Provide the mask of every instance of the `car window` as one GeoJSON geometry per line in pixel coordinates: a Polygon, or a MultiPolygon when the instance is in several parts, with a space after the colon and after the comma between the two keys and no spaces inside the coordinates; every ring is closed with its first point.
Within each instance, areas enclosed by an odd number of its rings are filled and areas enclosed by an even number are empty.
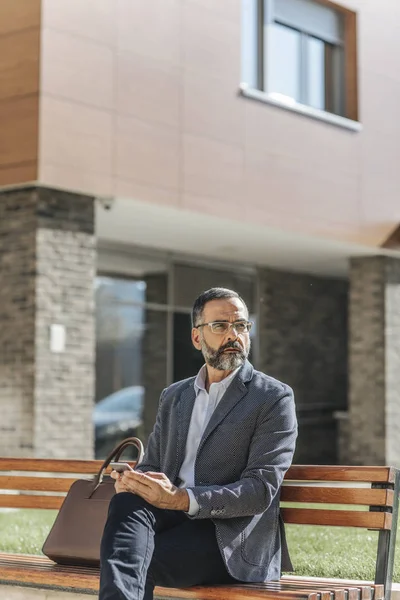
{"type": "Polygon", "coordinates": [[[143,393],[142,388],[139,387],[135,389],[124,389],[100,401],[95,408],[97,412],[110,412],[131,411],[141,407],[143,393]]]}

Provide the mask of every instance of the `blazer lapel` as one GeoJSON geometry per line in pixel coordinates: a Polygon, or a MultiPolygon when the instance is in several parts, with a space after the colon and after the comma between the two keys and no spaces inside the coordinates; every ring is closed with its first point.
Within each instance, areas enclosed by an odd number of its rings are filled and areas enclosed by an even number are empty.
{"type": "Polygon", "coordinates": [[[247,360],[231,383],[221,399],[211,417],[200,442],[197,454],[198,455],[205,443],[207,439],[212,432],[221,422],[234,407],[246,394],[248,390],[245,384],[247,381],[251,380],[253,373],[253,367],[247,360]]]}

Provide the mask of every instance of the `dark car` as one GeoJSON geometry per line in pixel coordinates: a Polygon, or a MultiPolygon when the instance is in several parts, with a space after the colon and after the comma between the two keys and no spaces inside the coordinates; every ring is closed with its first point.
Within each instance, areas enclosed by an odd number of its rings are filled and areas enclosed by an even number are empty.
{"type": "Polygon", "coordinates": [[[123,439],[127,437],[138,435],[139,429],[142,423],[142,415],[144,396],[144,388],[141,386],[130,386],[113,393],[99,401],[96,405],[93,411],[93,421],[95,429],[95,454],[96,458],[105,458],[108,453],[123,439]]]}

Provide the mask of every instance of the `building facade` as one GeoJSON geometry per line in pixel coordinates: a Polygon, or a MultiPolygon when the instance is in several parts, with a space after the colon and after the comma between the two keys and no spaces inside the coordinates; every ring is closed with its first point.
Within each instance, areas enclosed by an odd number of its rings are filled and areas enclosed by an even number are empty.
{"type": "Polygon", "coordinates": [[[394,1],[337,0],[2,0],[0,7],[0,430],[0,455],[85,458],[104,455],[115,441],[134,431],[145,439],[153,425],[161,390],[172,381],[197,373],[202,359],[190,345],[190,308],[198,292],[218,284],[240,291],[255,323],[251,358],[256,367],[291,384],[295,390],[300,431],[295,462],[400,465],[399,425],[400,421],[400,264],[397,250],[384,245],[398,225],[400,121],[396,118],[400,95],[397,24],[400,6],[394,1]]]}

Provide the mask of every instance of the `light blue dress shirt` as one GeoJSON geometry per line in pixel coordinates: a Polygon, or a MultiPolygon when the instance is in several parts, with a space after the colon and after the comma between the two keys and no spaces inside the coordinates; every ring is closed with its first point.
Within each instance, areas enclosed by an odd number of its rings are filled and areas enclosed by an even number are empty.
{"type": "MultiPolygon", "coordinates": [[[[206,365],[203,365],[198,374],[194,383],[196,397],[191,418],[186,445],[185,457],[180,470],[179,475],[181,482],[180,487],[185,488],[195,485],[194,477],[195,479],[194,469],[197,452],[203,434],[214,411],[228,387],[239,370],[240,367],[234,371],[227,377],[220,382],[211,384],[209,391],[208,393],[206,389],[206,365]]],[[[199,506],[192,491],[188,489],[189,498],[190,502],[188,514],[193,517],[199,510],[199,506]]]]}

